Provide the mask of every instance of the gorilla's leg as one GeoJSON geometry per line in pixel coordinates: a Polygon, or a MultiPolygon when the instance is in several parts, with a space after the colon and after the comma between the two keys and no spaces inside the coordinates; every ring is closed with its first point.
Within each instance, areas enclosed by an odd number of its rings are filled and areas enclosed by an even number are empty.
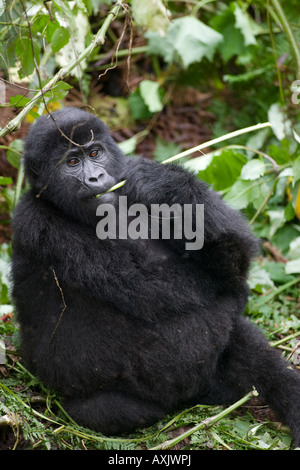
{"type": "Polygon", "coordinates": [[[101,392],[97,395],[86,398],[76,398],[66,399],[64,406],[68,414],[79,424],[104,434],[111,435],[134,430],[136,428],[149,426],[166,415],[161,409],[154,405],[145,403],[139,400],[126,396],[123,393],[101,392]]]}
{"type": "Polygon", "coordinates": [[[253,386],[279,416],[282,421],[290,427],[295,437],[296,446],[300,446],[300,374],[281,358],[280,352],[272,348],[258,329],[245,318],[239,317],[232,335],[232,340],[229,347],[220,360],[216,379],[209,393],[204,397],[198,397],[203,403],[216,404],[227,403],[235,401],[251,390],[253,386]]]}

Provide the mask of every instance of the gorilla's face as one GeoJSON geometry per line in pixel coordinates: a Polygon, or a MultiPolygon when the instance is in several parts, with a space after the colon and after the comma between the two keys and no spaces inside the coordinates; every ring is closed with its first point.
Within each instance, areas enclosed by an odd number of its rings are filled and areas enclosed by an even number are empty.
{"type": "MultiPolygon", "coordinates": [[[[102,194],[109,190],[117,181],[114,157],[100,140],[94,141],[80,147],[74,146],[68,150],[59,163],[55,172],[60,185],[64,188],[67,183],[69,190],[72,188],[72,194],[73,200],[84,201],[87,203],[93,200],[97,195],[102,194]]],[[[113,192],[106,195],[111,200],[114,196],[113,192]]],[[[55,181],[54,186],[56,187],[55,181]]]]}
{"type": "Polygon", "coordinates": [[[116,197],[115,193],[110,192],[96,199],[96,195],[103,194],[119,181],[125,158],[111,137],[105,125],[95,116],[75,108],[66,108],[49,116],[45,116],[39,119],[33,127],[33,132],[29,134],[26,143],[26,151],[24,158],[26,172],[32,187],[39,196],[49,201],[65,213],[75,216],[81,220],[95,216],[97,206],[102,203],[110,202],[114,203],[116,197]],[[36,135],[40,135],[41,139],[37,139],[36,135]]]}

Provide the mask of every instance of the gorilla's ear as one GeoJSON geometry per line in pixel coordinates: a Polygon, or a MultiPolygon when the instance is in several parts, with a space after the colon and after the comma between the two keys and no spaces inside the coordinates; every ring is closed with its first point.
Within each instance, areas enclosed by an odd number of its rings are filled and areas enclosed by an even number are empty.
{"type": "Polygon", "coordinates": [[[29,166],[31,170],[35,175],[39,176],[39,170],[35,164],[32,160],[29,160],[29,166]]]}
{"type": "Polygon", "coordinates": [[[40,173],[40,170],[34,160],[27,151],[23,156],[22,158],[25,170],[25,172],[29,178],[30,176],[30,175],[34,178],[38,177],[40,173]]]}

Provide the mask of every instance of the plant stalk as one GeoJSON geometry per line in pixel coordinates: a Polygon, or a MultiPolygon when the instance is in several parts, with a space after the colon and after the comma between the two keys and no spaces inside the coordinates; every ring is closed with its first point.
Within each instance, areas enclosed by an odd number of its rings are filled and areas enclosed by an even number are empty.
{"type": "MultiPolygon", "coordinates": [[[[269,122],[265,122],[252,126],[234,131],[225,135],[219,137],[206,142],[182,152],[178,154],[163,161],[162,164],[171,163],[200,150],[219,143],[249,132],[257,131],[266,127],[271,127],[271,124],[269,122]]],[[[111,192],[122,187],[125,183],[125,180],[118,183],[109,189],[106,193],[111,192]]],[[[102,196],[102,194],[95,196],[98,198],[102,196]]]]}
{"type": "Polygon", "coordinates": [[[279,1],[280,0],[270,0],[279,18],[283,28],[287,36],[291,49],[293,55],[295,59],[297,66],[297,78],[300,79],[300,50],[299,46],[284,12],[279,1]]]}
{"type": "Polygon", "coordinates": [[[214,425],[220,420],[245,403],[258,394],[256,390],[253,390],[246,395],[241,399],[221,412],[214,416],[206,419],[201,422],[192,428],[186,431],[180,435],[172,439],[166,441],[150,449],[151,450],[162,450],[169,449],[186,438],[190,436],[194,433],[202,429],[206,429],[214,425]]]}

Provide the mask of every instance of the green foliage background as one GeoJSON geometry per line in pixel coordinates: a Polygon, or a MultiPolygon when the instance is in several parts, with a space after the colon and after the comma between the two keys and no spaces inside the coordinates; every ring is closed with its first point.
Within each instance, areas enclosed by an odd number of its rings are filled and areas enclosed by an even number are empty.
{"type": "MultiPolygon", "coordinates": [[[[135,130],[132,137],[119,143],[126,154],[133,155],[138,145],[150,133],[152,124],[172,103],[173,92],[187,93],[192,89],[211,96],[209,110],[216,118],[210,126],[211,139],[225,136],[230,132],[263,123],[270,124],[254,132],[245,132],[236,137],[208,146],[205,152],[191,152],[190,158],[181,158],[181,144],[157,138],[153,158],[162,161],[177,155],[179,164],[184,165],[222,194],[225,200],[234,207],[244,212],[255,233],[265,241],[262,255],[253,263],[249,281],[251,296],[245,313],[265,331],[271,343],[280,348],[287,359],[298,366],[299,349],[297,340],[300,324],[299,282],[300,276],[300,120],[300,23],[298,0],[215,1],[211,0],[163,1],[159,0],[119,2],[94,0],[61,1],[17,0],[11,2],[0,0],[0,98],[11,82],[21,84],[16,93],[1,101],[0,113],[10,109],[16,111],[16,117],[3,125],[0,131],[0,148],[4,149],[8,165],[14,169],[14,176],[0,175],[0,212],[9,216],[1,217],[2,223],[9,228],[9,217],[22,192],[26,189],[21,161],[23,138],[15,138],[11,132],[25,122],[30,123],[42,114],[65,105],[72,91],[79,90],[82,104],[96,103],[95,110],[113,128],[129,127],[135,130]],[[91,101],[91,87],[96,69],[100,85],[113,70],[134,66],[135,56],[144,59],[145,68],[139,68],[139,79],[134,87],[119,96],[110,96],[98,107],[97,101],[91,101]],[[139,37],[141,46],[130,40],[139,37]],[[117,36],[114,21],[120,25],[117,36]]],[[[18,328],[10,295],[9,267],[11,252],[11,241],[9,236],[0,247],[0,347],[6,346],[6,371],[0,384],[3,397],[0,401],[0,415],[10,418],[12,438],[7,447],[75,449],[80,448],[153,448],[170,438],[175,428],[186,427],[219,413],[220,409],[200,406],[186,411],[134,436],[109,438],[81,429],[66,416],[57,397],[31,377],[14,350],[18,347],[18,328]],[[39,413],[33,403],[35,397],[42,397],[43,411],[39,413]]],[[[189,436],[189,444],[181,444],[182,448],[205,449],[289,449],[292,445],[290,434],[278,429],[266,419],[258,418],[244,410],[229,412],[210,428],[197,430],[189,436]]]]}

